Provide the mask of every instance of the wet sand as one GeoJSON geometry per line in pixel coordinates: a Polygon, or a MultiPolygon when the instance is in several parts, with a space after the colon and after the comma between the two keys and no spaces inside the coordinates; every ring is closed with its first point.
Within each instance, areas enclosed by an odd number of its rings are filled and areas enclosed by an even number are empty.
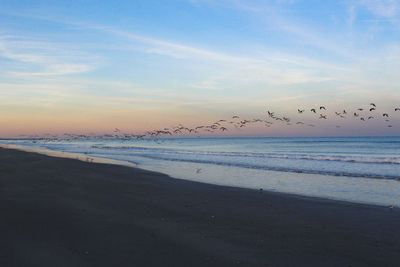
{"type": "Polygon", "coordinates": [[[0,266],[230,266],[234,265],[253,266],[400,266],[400,209],[295,196],[277,193],[211,185],[170,178],[163,174],[122,166],[84,162],[72,159],[59,158],[15,150],[0,148],[0,266]]]}

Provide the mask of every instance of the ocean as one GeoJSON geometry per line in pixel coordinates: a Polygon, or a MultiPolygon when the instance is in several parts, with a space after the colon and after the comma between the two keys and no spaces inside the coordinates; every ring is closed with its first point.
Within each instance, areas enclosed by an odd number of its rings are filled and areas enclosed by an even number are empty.
{"type": "Polygon", "coordinates": [[[130,163],[144,169],[165,173],[176,178],[215,184],[280,192],[360,203],[400,206],[400,137],[312,137],[278,138],[269,137],[267,138],[189,138],[129,140],[109,139],[57,140],[48,141],[29,139],[0,140],[0,144],[9,144],[41,150],[43,149],[82,156],[109,159],[130,163]]]}

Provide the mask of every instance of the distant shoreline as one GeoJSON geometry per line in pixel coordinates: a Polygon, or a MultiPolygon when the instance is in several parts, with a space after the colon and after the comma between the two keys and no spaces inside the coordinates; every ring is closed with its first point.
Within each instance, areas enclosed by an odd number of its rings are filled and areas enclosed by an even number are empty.
{"type": "Polygon", "coordinates": [[[117,165],[91,163],[70,159],[45,156],[40,154],[1,148],[0,153],[0,207],[2,212],[0,245],[2,249],[0,264],[4,266],[153,266],[161,265],[188,266],[229,266],[237,264],[260,266],[266,265],[279,266],[295,265],[300,266],[320,265],[329,266],[394,266],[400,262],[400,213],[398,209],[376,206],[266,192],[173,179],[163,174],[117,165]]]}
{"type": "MultiPolygon", "coordinates": [[[[163,137],[153,138],[154,139],[167,139],[165,140],[172,139],[230,139],[253,138],[278,138],[276,139],[283,138],[378,138],[382,137],[393,138],[400,137],[400,135],[373,135],[357,136],[359,135],[349,136],[346,135],[342,136],[287,136],[229,136],[223,135],[225,136],[200,136],[196,137],[190,136],[165,137],[163,137]]],[[[41,137],[33,138],[26,137],[22,138],[15,138],[9,137],[11,138],[0,138],[0,142],[2,140],[29,140],[33,139],[42,140],[45,139],[41,137]]],[[[114,139],[117,140],[122,138],[109,138],[110,140],[114,139]]],[[[151,138],[147,138],[144,139],[151,140],[153,139],[151,138]]]]}

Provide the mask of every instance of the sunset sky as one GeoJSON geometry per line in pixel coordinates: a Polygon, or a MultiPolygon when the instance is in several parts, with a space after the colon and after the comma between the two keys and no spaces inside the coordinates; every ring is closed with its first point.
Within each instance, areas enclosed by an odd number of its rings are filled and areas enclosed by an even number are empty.
{"type": "Polygon", "coordinates": [[[341,0],[337,1],[293,0],[247,1],[242,0],[116,1],[13,1],[1,0],[0,6],[0,136],[7,137],[29,134],[76,132],[82,133],[111,131],[116,127],[126,131],[137,132],[179,124],[191,126],[208,123],[238,115],[244,118],[265,118],[267,110],[299,120],[316,123],[317,128],[277,125],[269,128],[257,127],[229,131],[229,135],[279,136],[336,135],[400,135],[400,112],[395,113],[394,108],[400,106],[400,0],[341,0]],[[333,111],[367,108],[371,101],[377,104],[377,118],[367,124],[354,119],[341,120],[334,118],[333,111]],[[327,106],[330,120],[320,121],[307,110],[321,105],[327,106]],[[380,117],[382,112],[390,112],[392,129],[380,117]],[[307,109],[306,114],[297,114],[297,108],[307,109]]]}

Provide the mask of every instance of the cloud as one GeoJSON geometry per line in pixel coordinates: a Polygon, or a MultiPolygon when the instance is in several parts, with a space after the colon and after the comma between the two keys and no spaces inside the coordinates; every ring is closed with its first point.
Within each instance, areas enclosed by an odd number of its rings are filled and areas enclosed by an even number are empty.
{"type": "Polygon", "coordinates": [[[36,41],[28,38],[30,37],[6,36],[0,36],[0,58],[2,57],[11,61],[8,66],[8,71],[3,73],[14,77],[18,76],[22,77],[67,75],[88,72],[96,68],[96,63],[93,56],[85,55],[79,51],[75,53],[71,48],[68,48],[61,44],[56,44],[52,42],[36,41]]]}
{"type": "MultiPolygon", "coordinates": [[[[5,41],[2,42],[0,41],[0,57],[4,57],[5,58],[22,62],[39,63],[43,63],[45,60],[43,56],[32,54],[20,53],[16,53],[10,52],[7,46],[5,41]]],[[[4,37],[0,39],[7,39],[11,37],[7,36],[2,36],[4,37]]]]}
{"type": "Polygon", "coordinates": [[[360,0],[360,5],[366,8],[373,14],[378,17],[393,18],[397,17],[400,13],[400,1],[396,0],[360,0]]]}
{"type": "Polygon", "coordinates": [[[83,64],[61,63],[63,64],[57,64],[47,65],[45,70],[44,71],[36,72],[18,72],[12,71],[6,72],[10,75],[13,76],[24,77],[45,76],[50,76],[67,75],[81,73],[88,72],[95,68],[91,66],[86,64],[84,64],[83,64]]]}

